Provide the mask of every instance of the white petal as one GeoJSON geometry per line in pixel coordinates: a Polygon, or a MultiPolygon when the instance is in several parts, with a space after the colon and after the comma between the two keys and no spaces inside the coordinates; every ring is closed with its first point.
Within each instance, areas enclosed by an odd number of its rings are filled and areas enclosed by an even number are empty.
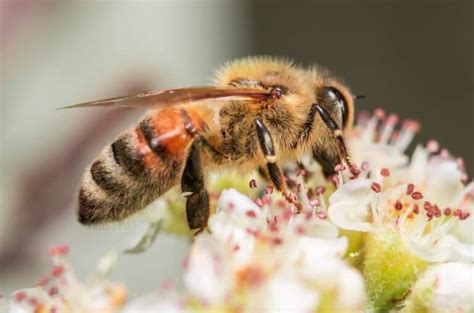
{"type": "Polygon", "coordinates": [[[333,298],[335,307],[331,308],[333,312],[346,311],[357,311],[362,309],[364,305],[366,297],[364,280],[361,274],[356,270],[352,268],[339,259],[334,257],[332,258],[321,259],[310,267],[306,267],[303,271],[304,277],[311,280],[315,284],[322,295],[333,298]]]}
{"type": "Polygon", "coordinates": [[[192,295],[211,303],[222,303],[225,297],[229,292],[231,286],[230,275],[230,271],[228,257],[225,246],[216,239],[204,234],[197,237],[192,247],[187,267],[184,276],[184,282],[188,290],[192,295]]]}
{"type": "Polygon", "coordinates": [[[425,189],[427,199],[437,204],[441,207],[454,207],[459,205],[464,191],[464,187],[461,181],[461,173],[458,169],[456,162],[451,160],[440,160],[436,161],[430,162],[428,167],[427,180],[425,189]]]}
{"type": "Polygon", "coordinates": [[[228,213],[221,211],[211,217],[208,223],[209,230],[211,231],[213,237],[224,243],[233,253],[234,261],[238,264],[246,263],[252,254],[255,246],[255,236],[248,233],[247,229],[258,230],[262,230],[265,225],[252,223],[247,219],[236,217],[228,213]]]}
{"type": "Polygon", "coordinates": [[[451,257],[452,249],[452,240],[448,236],[444,236],[434,243],[426,237],[416,237],[404,236],[406,242],[413,253],[420,257],[429,262],[443,262],[447,260],[451,257]]]}
{"type": "Polygon", "coordinates": [[[367,232],[372,231],[373,227],[368,219],[368,214],[367,203],[364,204],[356,202],[340,202],[342,203],[333,204],[329,206],[328,212],[328,216],[331,221],[338,226],[343,229],[358,231],[363,232],[367,232]]]}
{"type": "Polygon", "coordinates": [[[304,236],[300,236],[293,242],[291,242],[291,253],[288,254],[295,260],[302,262],[304,266],[317,266],[318,262],[324,259],[330,258],[341,257],[345,254],[348,246],[348,241],[346,237],[342,237],[335,239],[323,239],[304,236]]]}
{"type": "Polygon", "coordinates": [[[448,236],[451,240],[452,255],[451,256],[449,260],[451,261],[455,261],[474,262],[474,243],[464,243],[458,240],[456,237],[448,235],[448,236]]]}
{"type": "Polygon", "coordinates": [[[330,204],[335,204],[341,202],[356,202],[361,203],[361,205],[368,204],[373,195],[371,188],[372,181],[368,179],[361,179],[363,178],[349,181],[338,188],[329,198],[330,204]]]}
{"type": "Polygon", "coordinates": [[[412,182],[418,185],[424,184],[424,179],[427,171],[428,163],[429,152],[420,145],[418,145],[415,150],[412,156],[409,168],[409,175],[411,178],[412,182]]]}
{"type": "Polygon", "coordinates": [[[473,286],[474,276],[474,267],[472,264],[460,263],[445,263],[430,267],[416,283],[413,289],[414,296],[420,302],[424,304],[424,308],[431,312],[472,312],[474,309],[474,290],[473,286]]]}
{"type": "Polygon", "coordinates": [[[136,312],[144,313],[161,312],[174,313],[178,313],[183,312],[183,308],[181,306],[179,302],[178,296],[174,293],[168,294],[168,291],[164,296],[163,292],[158,292],[160,293],[155,293],[144,296],[141,297],[132,301],[123,308],[120,312],[123,313],[138,313],[136,312]]]}
{"type": "Polygon", "coordinates": [[[246,311],[247,312],[268,312],[303,313],[314,312],[319,302],[317,291],[309,288],[299,279],[295,275],[289,274],[277,274],[264,286],[254,294],[246,311]]]}
{"type": "Polygon", "coordinates": [[[225,189],[221,194],[217,203],[217,212],[223,211],[230,213],[244,216],[248,216],[250,211],[250,214],[255,214],[255,218],[260,219],[266,219],[261,209],[251,199],[234,189],[225,189]]]}

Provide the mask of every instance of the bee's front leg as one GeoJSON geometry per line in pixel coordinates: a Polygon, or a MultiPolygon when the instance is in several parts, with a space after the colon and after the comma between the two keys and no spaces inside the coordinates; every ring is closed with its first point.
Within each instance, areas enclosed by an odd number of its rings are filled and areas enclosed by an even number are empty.
{"type": "Polygon", "coordinates": [[[292,197],[288,191],[284,175],[282,169],[277,165],[276,161],[276,157],[274,145],[272,137],[267,128],[261,119],[257,118],[255,121],[257,132],[258,140],[263,153],[267,162],[266,167],[267,172],[269,177],[275,188],[283,194],[287,201],[295,205],[298,213],[302,211],[303,207],[302,204],[292,197]]]}

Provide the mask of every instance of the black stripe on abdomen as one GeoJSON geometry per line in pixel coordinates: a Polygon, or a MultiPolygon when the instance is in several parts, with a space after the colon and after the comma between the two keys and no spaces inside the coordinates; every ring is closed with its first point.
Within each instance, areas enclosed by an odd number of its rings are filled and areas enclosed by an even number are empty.
{"type": "Polygon", "coordinates": [[[127,190],[127,186],[124,183],[120,182],[116,175],[119,175],[113,173],[113,172],[102,159],[97,159],[92,165],[90,170],[92,179],[96,183],[98,187],[109,193],[114,193],[116,194],[123,193],[127,190]]]}
{"type": "Polygon", "coordinates": [[[166,146],[163,142],[158,139],[157,133],[151,124],[151,121],[148,119],[144,119],[139,123],[139,128],[143,135],[147,144],[150,148],[165,164],[169,164],[172,160],[172,158],[168,152],[166,146]]]}
{"type": "Polygon", "coordinates": [[[138,177],[142,176],[146,173],[146,169],[141,156],[129,146],[130,140],[121,135],[111,146],[113,157],[116,163],[123,168],[133,176],[138,177]]]}

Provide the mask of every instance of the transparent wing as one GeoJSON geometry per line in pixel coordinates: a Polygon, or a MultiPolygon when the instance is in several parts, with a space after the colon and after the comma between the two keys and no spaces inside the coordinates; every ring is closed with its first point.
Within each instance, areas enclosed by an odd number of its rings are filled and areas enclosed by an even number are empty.
{"type": "Polygon", "coordinates": [[[193,102],[204,100],[216,100],[220,99],[229,100],[264,100],[272,96],[268,92],[259,89],[227,87],[192,87],[188,88],[173,89],[162,91],[155,91],[145,92],[133,95],[117,97],[94,101],[76,104],[63,107],[59,109],[79,108],[84,107],[132,107],[148,109],[152,109],[160,107],[193,102]]]}

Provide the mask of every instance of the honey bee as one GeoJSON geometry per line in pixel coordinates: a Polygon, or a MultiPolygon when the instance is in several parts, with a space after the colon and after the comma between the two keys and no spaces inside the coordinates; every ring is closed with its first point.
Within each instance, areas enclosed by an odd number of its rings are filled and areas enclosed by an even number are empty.
{"type": "Polygon", "coordinates": [[[336,164],[345,163],[355,177],[359,174],[358,169],[351,160],[343,135],[352,125],[354,117],[354,97],[350,90],[328,70],[318,66],[306,69],[286,59],[267,57],[250,57],[227,63],[217,72],[215,86],[197,87],[147,92],[129,96],[106,99],[69,106],[64,108],[105,106],[110,107],[136,107],[150,110],[138,123],[124,132],[111,144],[106,146],[84,174],[78,197],[78,218],[80,223],[88,225],[122,220],[139,211],[173,187],[179,184],[186,199],[186,215],[189,228],[201,230],[206,227],[209,216],[209,197],[205,185],[205,171],[228,167],[233,167],[245,171],[256,169],[300,211],[303,207],[289,193],[281,166],[284,162],[297,161],[304,153],[311,153],[322,166],[325,176],[333,175],[336,164]]]}

